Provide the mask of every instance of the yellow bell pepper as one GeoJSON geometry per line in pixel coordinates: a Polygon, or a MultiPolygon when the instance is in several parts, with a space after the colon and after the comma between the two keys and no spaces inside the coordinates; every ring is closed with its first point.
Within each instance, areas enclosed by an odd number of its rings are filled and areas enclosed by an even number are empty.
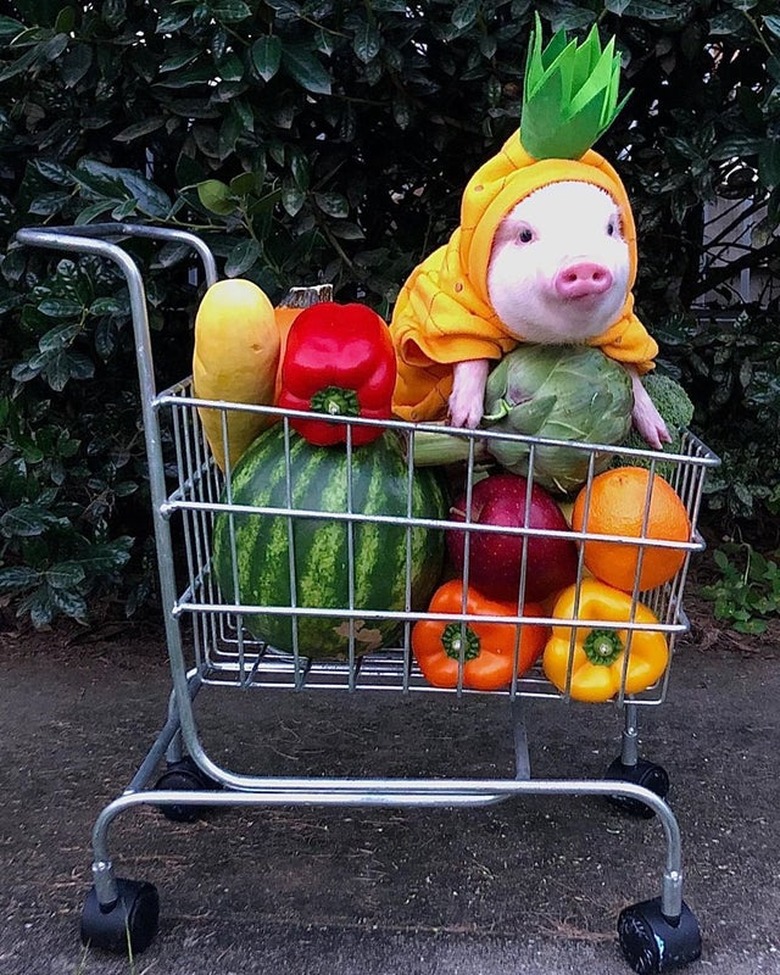
{"type": "Polygon", "coordinates": [[[553,606],[552,617],[562,622],[554,626],[543,655],[543,669],[549,680],[561,691],[568,691],[573,699],[593,702],[610,700],[620,692],[625,666],[625,694],[636,694],[651,686],[665,671],[669,657],[668,643],[664,633],[652,630],[600,628],[596,625],[582,626],[572,624],[579,620],[647,624],[658,623],[658,618],[646,605],[636,602],[632,617],[632,600],[630,596],[595,579],[581,579],[578,604],[576,583],[562,591],[553,606]],[[570,687],[566,685],[571,657],[570,687]]]}

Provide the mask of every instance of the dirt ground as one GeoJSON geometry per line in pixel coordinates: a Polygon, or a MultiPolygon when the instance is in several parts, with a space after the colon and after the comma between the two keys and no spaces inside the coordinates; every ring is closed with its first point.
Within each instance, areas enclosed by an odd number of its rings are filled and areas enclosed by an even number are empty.
{"type": "MultiPolygon", "coordinates": [[[[615,920],[622,906],[660,894],[665,842],[658,821],[627,818],[600,799],[532,796],[474,810],[288,807],[216,810],[190,825],[171,823],[148,805],[119,816],[110,833],[111,852],[119,875],[156,884],[161,898],[160,933],[145,953],[131,961],[79,946],[79,916],[90,879],[92,825],[101,808],[124,790],[164,720],[170,683],[164,637],[156,625],[127,625],[37,634],[12,628],[1,634],[0,732],[2,751],[0,967],[1,975],[249,975],[284,970],[292,975],[509,975],[606,975],[628,971],[615,940],[615,920]]],[[[678,649],[666,702],[641,711],[642,753],[665,766],[673,782],[669,799],[682,828],[686,869],[685,897],[701,923],[705,952],[690,970],[728,975],[780,973],[780,892],[776,754],[780,736],[780,633],[756,639],[731,636],[711,624],[708,605],[692,607],[693,631],[678,649]]],[[[509,710],[503,698],[320,692],[309,693],[215,690],[198,697],[198,720],[206,750],[220,764],[235,770],[293,775],[511,776],[513,756],[509,710]]],[[[616,753],[622,718],[616,709],[531,701],[526,709],[533,775],[542,778],[600,777],[616,753]]]]}

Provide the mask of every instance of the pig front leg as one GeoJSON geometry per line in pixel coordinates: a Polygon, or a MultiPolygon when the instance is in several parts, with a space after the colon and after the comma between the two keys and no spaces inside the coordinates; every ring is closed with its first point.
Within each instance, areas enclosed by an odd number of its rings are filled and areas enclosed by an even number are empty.
{"type": "Polygon", "coordinates": [[[657,450],[662,449],[662,443],[670,443],[672,439],[665,423],[644,387],[636,370],[631,367],[627,367],[632,380],[634,403],[632,415],[635,428],[651,447],[657,450]]]}
{"type": "Polygon", "coordinates": [[[448,401],[451,426],[473,428],[478,426],[483,414],[485,389],[491,360],[485,359],[465,360],[454,365],[453,389],[448,401]]]}

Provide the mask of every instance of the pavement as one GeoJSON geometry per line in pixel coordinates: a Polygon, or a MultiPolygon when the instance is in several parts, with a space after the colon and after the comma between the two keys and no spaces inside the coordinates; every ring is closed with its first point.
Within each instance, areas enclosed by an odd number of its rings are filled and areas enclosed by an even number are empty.
{"type": "MultiPolygon", "coordinates": [[[[120,876],[153,882],[161,898],[160,932],[146,951],[131,960],[80,947],[79,916],[90,881],[92,824],[104,805],[123,791],[164,720],[170,681],[162,633],[148,626],[78,634],[1,633],[0,652],[5,663],[0,689],[0,738],[2,745],[0,975],[403,975],[611,975],[628,971],[616,941],[615,922],[621,907],[659,895],[666,843],[658,821],[627,817],[599,798],[525,797],[480,809],[355,809],[288,807],[215,810],[190,825],[170,822],[145,804],[118,817],[110,832],[111,855],[120,876]]],[[[685,898],[700,920],[703,956],[688,969],[694,975],[780,973],[780,835],[776,759],[780,735],[780,645],[758,638],[748,652],[711,638],[680,644],[666,702],[641,711],[642,754],[666,767],[672,783],[669,799],[681,826],[686,870],[685,898]]],[[[504,697],[315,692],[304,694],[219,689],[200,693],[197,714],[206,751],[220,764],[240,771],[303,775],[512,776],[513,752],[509,710],[504,697]]],[[[529,701],[527,723],[534,776],[562,778],[600,777],[616,753],[622,718],[612,706],[567,706],[555,701],[529,701]]]]}

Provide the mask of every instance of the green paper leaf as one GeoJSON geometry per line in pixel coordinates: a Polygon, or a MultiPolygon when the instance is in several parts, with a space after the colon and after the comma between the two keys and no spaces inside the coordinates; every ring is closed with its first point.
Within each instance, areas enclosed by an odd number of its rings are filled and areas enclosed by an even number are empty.
{"type": "Polygon", "coordinates": [[[526,67],[521,125],[521,137],[524,148],[535,158],[580,158],[612,123],[625,102],[625,97],[618,105],[618,93],[620,77],[620,56],[615,53],[614,37],[602,48],[595,24],[583,42],[568,41],[564,30],[557,31],[546,46],[542,47],[540,18],[537,13],[534,34],[529,45],[526,67]]]}

